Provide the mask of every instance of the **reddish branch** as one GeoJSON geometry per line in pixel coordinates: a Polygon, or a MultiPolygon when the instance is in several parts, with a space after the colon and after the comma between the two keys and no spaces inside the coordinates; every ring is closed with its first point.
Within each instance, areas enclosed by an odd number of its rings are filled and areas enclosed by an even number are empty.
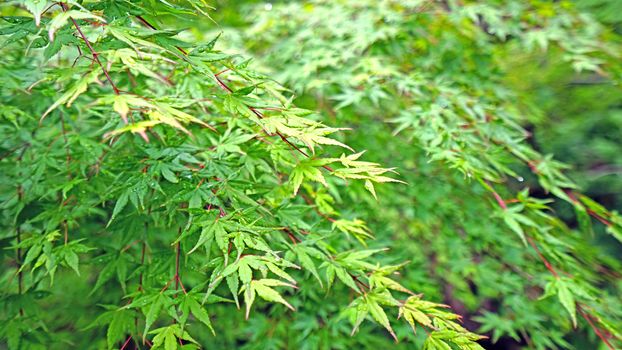
{"type": "MultiPolygon", "coordinates": [[[[180,242],[177,242],[175,250],[176,250],[175,261],[175,273],[173,277],[166,284],[161,290],[162,293],[169,288],[171,282],[175,281],[175,289],[178,290],[180,286],[185,295],[187,292],[181,280],[180,271],[180,257],[181,255],[180,242]]],[[[181,235],[181,228],[179,228],[178,234],[181,235]]]]}
{"type": "MultiPolygon", "coordinates": [[[[587,322],[593,330],[596,335],[601,339],[610,350],[615,350],[615,349],[608,340],[608,337],[604,335],[603,331],[591,320],[593,319],[598,320],[588,313],[584,311],[581,303],[577,302],[576,307],[579,313],[587,322]]],[[[532,238],[528,237],[527,238],[530,244],[534,249],[538,255],[541,260],[549,271],[556,279],[560,278],[559,275],[552,265],[541,252],[540,252],[532,238]]]]}
{"type": "Polygon", "coordinates": [[[529,161],[526,163],[532,172],[537,175],[540,175],[540,173],[538,169],[537,168],[537,163],[533,161],[529,161]]]}
{"type": "MultiPolygon", "coordinates": [[[[579,313],[587,322],[593,330],[596,335],[601,339],[610,350],[615,350],[611,343],[606,339],[611,336],[606,336],[604,333],[593,321],[594,320],[598,321],[598,319],[586,312],[583,308],[581,303],[577,302],[576,307],[579,313]]],[[[527,236],[527,240],[547,269],[556,279],[560,278],[559,274],[545,256],[542,254],[532,238],[527,236]]],[[[504,200],[493,190],[493,194],[499,205],[505,210],[508,208],[504,200]]],[[[570,199],[576,200],[573,195],[570,199]]]]}
{"type": "Polygon", "coordinates": [[[594,324],[592,320],[593,316],[589,314],[584,311],[581,305],[577,306],[578,311],[581,315],[588,323],[595,333],[606,345],[609,349],[614,350],[616,350],[615,349],[612,344],[607,340],[608,336],[605,336],[599,328],[594,324]]]}
{"type": "Polygon", "coordinates": [[[535,251],[539,257],[546,267],[551,273],[555,278],[559,278],[558,274],[551,264],[541,252],[531,237],[527,237],[527,239],[529,243],[535,251]]]}
{"type": "Polygon", "coordinates": [[[216,77],[220,76],[219,75],[224,73],[230,70],[231,69],[227,68],[215,74],[216,77]]]}
{"type": "Polygon", "coordinates": [[[358,276],[348,272],[348,273],[359,286],[359,287],[363,287],[361,289],[370,291],[371,289],[369,285],[359,279],[358,276]]]}
{"type": "Polygon", "coordinates": [[[507,210],[507,205],[503,199],[501,197],[496,191],[492,190],[494,196],[497,202],[500,206],[502,209],[507,210]]]}
{"type": "MultiPolygon", "coordinates": [[[[140,15],[136,15],[136,18],[141,22],[148,27],[153,30],[157,30],[157,28],[151,24],[141,16],[140,15]]],[[[178,46],[175,46],[179,51],[185,55],[187,55],[187,52],[182,48],[178,46]]]]}
{"type": "Polygon", "coordinates": [[[309,205],[313,207],[317,214],[321,216],[330,222],[333,223],[336,221],[335,219],[321,212],[317,207],[311,200],[311,199],[301,193],[301,196],[305,202],[309,205]]]}
{"type": "Polygon", "coordinates": [[[129,343],[132,338],[131,334],[124,343],[120,349],[120,350],[124,350],[129,344],[129,343]]]}
{"type": "Polygon", "coordinates": [[[506,201],[504,201],[502,197],[496,192],[491,184],[487,181],[485,181],[493,195],[498,204],[503,210],[507,210],[507,206],[506,201]]]}
{"type": "MultiPolygon", "coordinates": [[[[91,44],[86,37],[75,19],[69,16],[74,26],[90,51],[93,58],[98,64],[102,70],[106,78],[112,87],[116,95],[120,95],[120,90],[116,86],[110,77],[109,73],[101,62],[99,58],[99,54],[95,51],[91,44]]],[[[61,2],[60,5],[65,13],[68,9],[66,4],[61,2]]]]}
{"type": "Polygon", "coordinates": [[[610,226],[613,224],[592,210],[588,208],[586,208],[587,213],[591,216],[595,218],[599,221],[606,226],[610,226]]]}
{"type": "Polygon", "coordinates": [[[283,227],[283,232],[285,232],[288,236],[294,245],[295,245],[300,242],[302,242],[302,240],[295,236],[291,230],[289,228],[285,227],[284,229],[283,227]]]}
{"type": "MultiPolygon", "coordinates": [[[[112,87],[115,95],[120,95],[120,91],[114,83],[111,78],[108,71],[104,66],[99,58],[99,55],[92,46],[91,44],[82,31],[80,27],[75,19],[69,16],[74,26],[90,51],[94,61],[99,65],[105,76],[108,81],[112,87]]],[[[138,132],[145,141],[149,142],[148,138],[144,131],[138,132]]],[[[61,8],[65,13],[68,9],[66,3],[60,2],[61,8]]],[[[128,124],[127,118],[122,117],[124,123],[128,124]]],[[[82,50],[78,47],[78,50],[81,56],[82,54],[82,50]]]]}
{"type": "Polygon", "coordinates": [[[572,191],[566,189],[565,192],[567,195],[575,205],[578,205],[586,209],[586,211],[589,215],[593,217],[606,226],[610,226],[613,224],[612,223],[601,215],[589,208],[586,208],[577,198],[572,191]]]}
{"type": "Polygon", "coordinates": [[[186,294],[187,294],[186,290],[182,282],[181,283],[180,270],[180,257],[181,253],[180,246],[180,242],[178,242],[176,246],[176,263],[174,281],[175,279],[175,285],[176,291],[181,285],[182,291],[186,294]]]}

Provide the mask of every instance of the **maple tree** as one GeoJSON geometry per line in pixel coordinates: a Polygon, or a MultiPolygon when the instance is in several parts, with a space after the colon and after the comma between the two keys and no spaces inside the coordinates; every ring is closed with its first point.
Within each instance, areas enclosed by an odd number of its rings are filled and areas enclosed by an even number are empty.
{"type": "Polygon", "coordinates": [[[518,50],[563,58],[573,71],[619,81],[618,38],[567,2],[351,1],[228,5],[240,15],[223,15],[202,1],[66,1],[23,0],[1,5],[0,169],[3,282],[0,339],[11,349],[67,348],[323,348],[379,347],[474,350],[506,338],[533,349],[564,348],[588,342],[612,349],[620,343],[619,262],[592,238],[622,241],[622,217],[591,199],[565,174],[567,166],[532,146],[521,115],[532,108],[508,80],[512,57],[518,50]],[[576,227],[556,215],[559,204],[575,211],[576,227]]]}

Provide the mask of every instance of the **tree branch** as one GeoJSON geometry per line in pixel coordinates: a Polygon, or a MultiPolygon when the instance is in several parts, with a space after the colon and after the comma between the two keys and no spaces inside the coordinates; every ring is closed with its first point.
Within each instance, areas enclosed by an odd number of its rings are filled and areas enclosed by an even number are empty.
{"type": "MultiPolygon", "coordinates": [[[[102,70],[108,81],[112,87],[115,94],[118,95],[120,94],[120,90],[116,86],[110,77],[109,73],[101,62],[99,58],[99,54],[95,51],[91,44],[86,37],[75,19],[71,17],[69,17],[73,23],[74,26],[83,40],[90,51],[94,59],[98,64],[102,70]]],[[[65,13],[68,9],[65,3],[61,2],[60,5],[65,13]]]]}

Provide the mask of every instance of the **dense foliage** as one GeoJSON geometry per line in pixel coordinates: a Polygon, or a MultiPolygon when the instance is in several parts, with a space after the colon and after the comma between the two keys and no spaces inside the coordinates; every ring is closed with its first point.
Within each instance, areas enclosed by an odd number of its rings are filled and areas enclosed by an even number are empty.
{"type": "Polygon", "coordinates": [[[2,289],[0,303],[0,339],[9,349],[122,348],[164,348],[327,349],[368,348],[477,349],[498,347],[512,349],[619,348],[622,335],[620,243],[622,239],[622,218],[614,209],[620,207],[618,173],[620,144],[613,132],[620,129],[620,36],[616,32],[615,1],[435,1],[357,0],[268,3],[243,2],[161,1],[110,0],[54,2],[27,0],[1,4],[0,184],[2,289]],[[550,151],[579,167],[569,171],[550,151]],[[594,179],[593,172],[605,172],[604,179],[594,179]]]}

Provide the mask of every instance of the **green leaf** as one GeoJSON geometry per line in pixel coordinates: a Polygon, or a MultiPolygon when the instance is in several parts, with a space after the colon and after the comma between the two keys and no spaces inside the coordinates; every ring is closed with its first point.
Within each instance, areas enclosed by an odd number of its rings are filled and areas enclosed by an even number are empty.
{"type": "Polygon", "coordinates": [[[127,116],[130,110],[129,106],[126,99],[125,95],[115,95],[114,100],[113,108],[121,117],[126,124],[128,123],[127,116]]]}
{"type": "Polygon", "coordinates": [[[359,288],[356,284],[354,280],[347,271],[343,268],[337,267],[335,270],[337,277],[346,285],[352,289],[357,292],[360,292],[359,288]]]}
{"type": "Polygon", "coordinates": [[[133,317],[127,311],[123,310],[118,310],[113,312],[113,317],[108,328],[106,337],[108,345],[108,349],[113,349],[118,342],[125,339],[126,334],[131,333],[133,325],[133,317]]]}
{"type": "Polygon", "coordinates": [[[25,258],[20,269],[20,271],[30,264],[37,258],[38,258],[42,251],[43,245],[39,244],[36,244],[31,247],[26,254],[25,258]]]}
{"type": "Polygon", "coordinates": [[[234,299],[237,308],[239,309],[239,300],[238,296],[239,284],[239,278],[237,273],[233,273],[233,274],[226,276],[226,281],[229,289],[234,299]]]}
{"type": "Polygon", "coordinates": [[[76,273],[79,277],[80,274],[79,271],[79,258],[78,256],[74,251],[70,250],[66,250],[65,253],[65,260],[68,266],[72,268],[76,273]]]}
{"type": "Polygon", "coordinates": [[[194,316],[201,322],[209,328],[214,336],[216,335],[211,323],[209,316],[205,309],[201,305],[198,301],[191,297],[188,299],[190,310],[194,316]]]}
{"type": "Polygon", "coordinates": [[[93,70],[88,74],[84,76],[78,81],[74,83],[71,87],[67,89],[63,95],[57,100],[45,111],[41,117],[41,121],[54,110],[60,106],[60,105],[67,104],[68,107],[83,93],[87,90],[89,85],[94,82],[98,79],[98,70],[93,70]]]}
{"type": "Polygon", "coordinates": [[[568,283],[563,279],[558,279],[556,284],[557,290],[557,295],[560,302],[569,314],[571,318],[574,328],[577,324],[576,313],[576,305],[574,296],[570,289],[568,283]]]}
{"type": "Polygon", "coordinates": [[[252,278],[252,271],[250,267],[248,265],[245,260],[245,258],[242,258],[239,262],[238,268],[238,272],[239,276],[241,282],[245,284],[250,283],[252,278]]]}
{"type": "Polygon", "coordinates": [[[369,312],[369,308],[362,298],[356,300],[358,301],[356,308],[355,315],[353,323],[353,328],[351,332],[351,336],[353,336],[358,330],[360,326],[367,316],[369,312]]]}
{"type": "Polygon", "coordinates": [[[180,326],[176,325],[172,325],[167,327],[166,327],[155,330],[151,332],[156,334],[153,339],[153,349],[159,349],[163,347],[166,350],[177,350],[177,343],[176,328],[180,326]]]}
{"type": "Polygon", "coordinates": [[[173,171],[169,170],[171,169],[166,166],[163,166],[161,169],[161,173],[163,177],[167,180],[172,183],[177,183],[180,181],[179,180],[173,171]]]}
{"type": "Polygon", "coordinates": [[[161,311],[164,306],[165,300],[164,296],[160,293],[155,296],[155,297],[147,309],[148,310],[145,315],[146,316],[145,321],[145,326],[143,334],[143,338],[145,338],[150,328],[158,317],[161,311]]]}
{"type": "Polygon", "coordinates": [[[68,11],[64,11],[56,16],[49,22],[48,29],[48,34],[50,41],[54,41],[54,35],[56,31],[66,25],[69,20],[88,19],[96,20],[102,23],[107,23],[103,18],[88,12],[81,10],[70,10],[68,11]]]}
{"type": "Polygon", "coordinates": [[[391,326],[386,314],[380,305],[368,297],[367,302],[369,309],[369,311],[373,318],[386,329],[397,342],[397,338],[391,326]]]}
{"type": "Polygon", "coordinates": [[[270,287],[276,285],[286,285],[284,283],[269,279],[264,279],[260,280],[255,280],[250,283],[251,288],[263,299],[267,301],[276,302],[283,304],[291,310],[295,311],[294,307],[287,302],[278,292],[270,287]]]}
{"type": "Polygon", "coordinates": [[[434,338],[434,333],[426,339],[425,344],[424,342],[423,350],[452,350],[450,346],[442,340],[434,338]]]}
{"type": "Polygon", "coordinates": [[[293,192],[295,196],[298,191],[300,186],[305,178],[309,179],[313,181],[319,182],[325,186],[327,186],[326,180],[319,169],[312,165],[312,163],[305,161],[301,161],[292,172],[290,177],[290,181],[294,190],[293,192]]]}
{"type": "Polygon", "coordinates": [[[247,95],[254,91],[256,87],[257,86],[252,85],[236,90],[234,93],[234,94],[242,96],[247,95]]]}
{"type": "Polygon", "coordinates": [[[24,0],[24,4],[28,11],[32,13],[35,19],[36,26],[39,26],[41,20],[41,16],[44,10],[46,9],[47,5],[47,1],[45,0],[24,0]]]}
{"type": "Polygon", "coordinates": [[[112,278],[116,270],[116,261],[112,261],[112,262],[107,263],[104,267],[100,272],[97,280],[96,281],[95,285],[91,291],[90,294],[92,294],[100,288],[105,283],[112,278]]]}
{"type": "Polygon", "coordinates": [[[129,198],[129,193],[127,192],[123,192],[117,200],[111,216],[109,222],[108,220],[107,226],[111,225],[110,224],[119,213],[124,209],[128,202],[129,198]]]}
{"type": "Polygon", "coordinates": [[[200,236],[197,242],[193,248],[187,253],[188,255],[192,253],[197,249],[207,243],[209,243],[208,246],[208,250],[211,245],[212,240],[214,239],[215,231],[216,226],[218,225],[216,221],[214,222],[208,226],[204,227],[201,232],[200,236]]]}
{"type": "Polygon", "coordinates": [[[255,299],[255,290],[250,283],[249,285],[244,286],[244,302],[246,307],[245,318],[247,319],[249,318],[250,310],[255,299]]]}
{"type": "Polygon", "coordinates": [[[313,261],[309,256],[303,249],[299,248],[300,249],[296,249],[300,263],[302,267],[302,268],[310,272],[318,281],[321,287],[323,287],[323,284],[316,267],[313,261]]]}
{"type": "Polygon", "coordinates": [[[527,246],[527,242],[524,231],[519,223],[516,219],[514,214],[508,211],[505,211],[504,214],[503,218],[505,222],[513,232],[517,234],[525,246],[527,246]]]}

